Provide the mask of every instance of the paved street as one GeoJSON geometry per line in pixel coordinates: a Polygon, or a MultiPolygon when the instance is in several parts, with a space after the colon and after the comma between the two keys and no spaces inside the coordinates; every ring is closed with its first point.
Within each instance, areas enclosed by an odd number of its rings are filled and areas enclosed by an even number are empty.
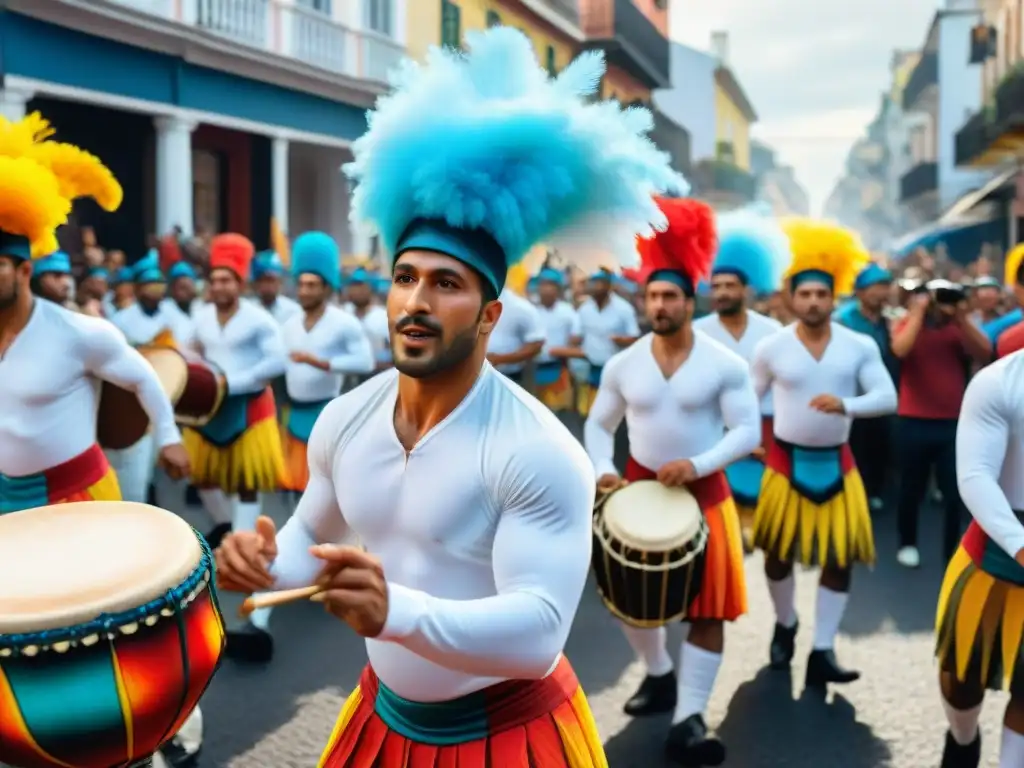
{"type": "MultiPolygon", "coordinates": [[[[809,646],[816,574],[809,572],[798,575],[801,620],[805,623],[793,678],[763,669],[772,619],[758,555],[747,560],[752,612],[729,629],[725,662],[711,706],[710,721],[729,746],[729,768],[936,768],[944,729],[933,665],[931,623],[941,572],[938,537],[932,534],[923,544],[924,567],[913,573],[896,567],[892,512],[877,518],[880,562],[873,573],[859,572],[839,649],[843,661],[864,671],[864,679],[823,701],[801,698],[803,663],[809,646]]],[[[309,603],[280,610],[272,621],[279,649],[273,664],[261,669],[225,662],[203,703],[207,732],[202,768],[307,768],[314,766],[343,698],[355,683],[366,657],[360,640],[309,603]]],[[[643,674],[618,630],[591,589],[586,593],[566,651],[589,695],[613,768],[660,768],[665,719],[630,722],[620,708],[643,674]]],[[[992,697],[985,718],[985,768],[995,768],[1002,697],[992,697]]],[[[163,487],[161,503],[181,511],[180,489],[163,487]]],[[[280,498],[266,506],[281,521],[287,512],[280,498]]],[[[207,525],[197,509],[184,514],[202,529],[207,525]]],[[[228,595],[224,608],[229,621],[238,601],[228,595]]],[[[934,534],[939,526],[926,523],[921,528],[934,534]]]]}

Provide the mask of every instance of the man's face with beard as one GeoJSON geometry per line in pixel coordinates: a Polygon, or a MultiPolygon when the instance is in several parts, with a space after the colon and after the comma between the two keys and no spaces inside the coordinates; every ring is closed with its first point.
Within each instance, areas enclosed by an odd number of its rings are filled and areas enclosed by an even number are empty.
{"type": "Polygon", "coordinates": [[[169,293],[172,299],[181,307],[189,306],[196,296],[196,288],[195,283],[190,277],[179,277],[173,281],[169,287],[169,293]]]}
{"type": "Polygon", "coordinates": [[[746,287],[736,275],[728,274],[720,274],[712,277],[711,283],[713,308],[718,315],[734,316],[743,311],[746,297],[746,287]]]}
{"type": "Polygon", "coordinates": [[[281,277],[272,273],[268,273],[263,275],[254,282],[254,291],[264,305],[270,306],[276,299],[280,293],[282,282],[281,277]]]}
{"type": "Polygon", "coordinates": [[[331,294],[331,289],[323,279],[316,275],[307,273],[299,274],[296,286],[296,296],[301,308],[307,312],[318,310],[327,301],[331,294]]]}
{"type": "Polygon", "coordinates": [[[39,288],[43,297],[55,303],[63,304],[70,298],[73,286],[73,280],[70,275],[50,272],[40,275],[38,282],[39,288]]]}
{"type": "Polygon", "coordinates": [[[0,256],[0,311],[7,310],[16,303],[22,291],[27,290],[31,274],[31,263],[27,261],[17,260],[7,256],[0,256]]]}
{"type": "Polygon", "coordinates": [[[817,328],[830,321],[834,306],[833,292],[830,286],[822,282],[806,281],[798,284],[792,293],[792,310],[795,316],[808,327],[817,328]]]}
{"type": "Polygon", "coordinates": [[[542,305],[546,307],[552,307],[561,297],[562,289],[560,285],[550,280],[541,280],[538,285],[537,290],[538,297],[542,305]]]}
{"type": "Polygon", "coordinates": [[[219,268],[211,271],[209,278],[209,285],[210,299],[218,309],[223,310],[231,309],[239,299],[242,286],[241,280],[229,269],[219,268]]]}
{"type": "Polygon", "coordinates": [[[873,312],[880,312],[884,307],[888,301],[890,294],[890,283],[876,283],[865,288],[858,292],[858,296],[864,307],[873,312]]]}
{"type": "Polygon", "coordinates": [[[154,313],[158,308],[160,303],[166,295],[166,284],[161,282],[136,284],[136,299],[142,309],[148,313],[154,313]]]}
{"type": "Polygon", "coordinates": [[[603,278],[597,278],[589,280],[588,287],[588,292],[595,301],[602,303],[608,299],[611,289],[611,281],[603,278]]]}
{"type": "Polygon", "coordinates": [[[648,284],[645,294],[645,305],[646,315],[653,333],[664,336],[672,335],[680,331],[689,321],[692,316],[694,304],[693,299],[686,296],[681,287],[672,282],[657,280],[648,284]]]}
{"type": "Polygon", "coordinates": [[[474,270],[454,258],[435,252],[411,250],[402,254],[394,265],[393,282],[387,300],[387,308],[394,365],[402,374],[419,379],[431,377],[462,365],[481,347],[485,347],[490,333],[500,316],[501,304],[497,301],[488,301],[485,297],[483,280],[474,270]]]}
{"type": "Polygon", "coordinates": [[[363,309],[369,305],[372,299],[372,290],[369,283],[359,282],[352,282],[347,289],[347,295],[348,299],[356,308],[363,309]]]}

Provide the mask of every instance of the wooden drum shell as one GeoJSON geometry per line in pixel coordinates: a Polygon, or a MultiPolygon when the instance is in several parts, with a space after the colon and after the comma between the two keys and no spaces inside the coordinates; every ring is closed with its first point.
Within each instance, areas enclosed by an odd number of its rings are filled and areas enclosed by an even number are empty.
{"type": "Polygon", "coordinates": [[[176,421],[181,425],[194,428],[205,426],[216,416],[226,396],[226,388],[222,372],[213,364],[197,358],[187,358],[188,373],[185,388],[175,404],[176,421]]]}

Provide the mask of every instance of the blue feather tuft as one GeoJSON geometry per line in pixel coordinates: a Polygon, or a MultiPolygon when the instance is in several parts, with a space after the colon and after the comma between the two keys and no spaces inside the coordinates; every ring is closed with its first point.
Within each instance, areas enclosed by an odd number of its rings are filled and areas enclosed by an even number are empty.
{"type": "Polygon", "coordinates": [[[745,209],[723,214],[718,217],[719,246],[712,270],[733,269],[741,271],[747,276],[748,283],[757,294],[768,293],[779,289],[785,271],[791,258],[788,239],[777,220],[763,211],[745,209]]]}
{"type": "Polygon", "coordinates": [[[353,196],[352,219],[367,235],[377,235],[391,255],[409,224],[416,219],[439,219],[456,228],[485,230],[502,248],[509,266],[521,260],[532,246],[542,242],[559,248],[569,258],[596,248],[615,254],[623,264],[635,263],[635,237],[665,226],[664,218],[651,196],[663,192],[687,193],[689,184],[669,167],[669,159],[646,136],[653,123],[647,109],[621,109],[614,103],[591,103],[585,100],[596,92],[605,67],[599,52],[584,53],[552,80],[537,62],[530,41],[517,30],[500,27],[466,34],[469,55],[433,48],[424,67],[406,60],[392,75],[393,92],[381,98],[369,116],[369,131],[353,144],[354,161],[343,170],[357,185],[353,196]]]}

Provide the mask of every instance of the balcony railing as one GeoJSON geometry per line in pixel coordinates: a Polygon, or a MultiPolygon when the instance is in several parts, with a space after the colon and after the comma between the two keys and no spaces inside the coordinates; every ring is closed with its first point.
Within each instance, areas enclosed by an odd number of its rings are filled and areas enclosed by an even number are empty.
{"type": "Polygon", "coordinates": [[[900,178],[901,200],[910,200],[936,190],[938,186],[938,166],[936,162],[926,162],[915,165],[900,178]]]}
{"type": "Polygon", "coordinates": [[[652,109],[654,121],[654,126],[649,135],[652,141],[663,151],[670,155],[672,167],[677,171],[686,175],[690,174],[691,162],[691,137],[688,131],[657,109],[652,109]]]}
{"type": "Polygon", "coordinates": [[[1016,67],[1008,73],[995,89],[995,120],[1001,129],[1024,128],[1024,71],[1020,67],[1016,67]]]}
{"type": "Polygon", "coordinates": [[[404,55],[403,47],[391,38],[373,31],[355,31],[336,21],[326,14],[300,5],[282,0],[113,0],[122,5],[196,28],[217,36],[270,53],[294,59],[316,68],[355,78],[384,82],[388,72],[404,55]]]}
{"type": "Polygon", "coordinates": [[[938,56],[936,52],[927,52],[922,57],[912,72],[903,91],[902,100],[904,109],[911,109],[924,92],[930,87],[937,86],[938,80],[938,56]]]}
{"type": "Polygon", "coordinates": [[[579,25],[579,0],[537,0],[537,2],[548,7],[560,16],[574,25],[579,25]]]}
{"type": "Polygon", "coordinates": [[[988,150],[991,144],[991,133],[989,121],[984,111],[979,111],[971,116],[955,135],[955,162],[957,166],[964,166],[969,165],[988,150]]]}
{"type": "Polygon", "coordinates": [[[636,5],[630,0],[580,0],[580,22],[589,47],[604,49],[609,62],[624,69],[649,88],[668,87],[670,80],[670,43],[636,5]]]}
{"type": "Polygon", "coordinates": [[[703,160],[694,168],[693,179],[695,190],[699,195],[711,195],[724,193],[743,202],[751,201],[755,198],[757,190],[757,179],[750,173],[727,161],[721,160],[703,160]]]}

